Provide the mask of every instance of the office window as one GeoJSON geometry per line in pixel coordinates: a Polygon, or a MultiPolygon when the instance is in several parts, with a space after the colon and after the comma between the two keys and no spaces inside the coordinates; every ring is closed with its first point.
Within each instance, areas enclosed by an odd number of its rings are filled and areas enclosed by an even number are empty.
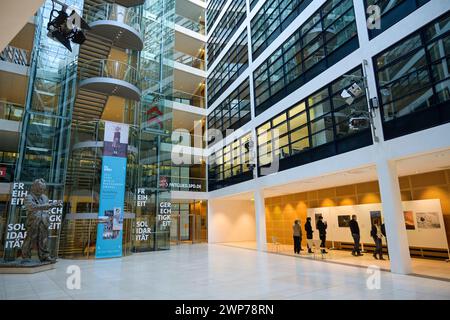
{"type": "Polygon", "coordinates": [[[210,2],[209,0],[206,10],[206,14],[207,18],[206,25],[207,33],[210,29],[213,25],[217,18],[227,1],[225,0],[211,0],[210,2]]]}
{"type": "MultiPolygon", "coordinates": [[[[380,16],[381,29],[369,29],[369,38],[372,39],[386,30],[419,8],[431,0],[365,0],[366,8],[372,5],[380,6],[381,11],[381,18],[380,16]]],[[[366,13],[368,19],[369,17],[369,13],[366,13]]]]}
{"type": "Polygon", "coordinates": [[[214,30],[209,38],[207,45],[207,66],[210,67],[217,58],[222,51],[225,46],[229,41],[246,17],[246,0],[233,0],[229,6],[226,12],[214,30]]]}
{"type": "Polygon", "coordinates": [[[254,7],[255,7],[259,0],[251,0],[250,3],[250,8],[252,11],[254,7]]]}
{"type": "Polygon", "coordinates": [[[359,47],[353,5],[352,0],[345,0],[341,1],[328,1],[319,9],[289,38],[253,72],[255,84],[255,111],[257,115],[261,113],[275,103],[303,85],[359,47]]]}
{"type": "Polygon", "coordinates": [[[248,133],[209,156],[208,175],[209,179],[209,190],[215,190],[230,185],[244,181],[252,178],[252,173],[249,167],[250,154],[249,153],[249,143],[251,135],[252,134],[248,133]]]}
{"type": "Polygon", "coordinates": [[[239,36],[239,37],[213,71],[208,78],[207,84],[208,86],[208,105],[210,106],[237,78],[248,66],[248,58],[247,35],[246,30],[239,36]]]}
{"type": "Polygon", "coordinates": [[[442,104],[450,100],[450,14],[446,14],[381,53],[374,58],[379,94],[381,104],[385,132],[385,136],[389,138],[419,130],[449,121],[448,107],[441,110],[444,106],[442,104]]]}
{"type": "MultiPolygon", "coordinates": [[[[235,90],[221,103],[208,115],[208,129],[217,129],[221,131],[223,136],[225,138],[227,130],[236,130],[246,123],[251,119],[249,86],[249,80],[248,78],[235,90]]],[[[218,141],[219,140],[208,141],[210,145],[218,141]]]]}
{"type": "MultiPolygon", "coordinates": [[[[288,26],[313,0],[267,0],[252,20],[251,22],[252,42],[252,49],[253,59],[256,59],[270,44],[279,35],[285,30],[288,26]]],[[[257,4],[255,0],[253,4],[257,4]]]]}
{"type": "Polygon", "coordinates": [[[366,96],[362,95],[349,104],[341,97],[342,91],[352,85],[353,81],[358,81],[362,84],[363,78],[362,68],[358,67],[304,99],[300,101],[290,108],[277,115],[261,125],[257,129],[258,163],[259,168],[270,165],[275,157],[280,160],[280,170],[286,169],[355,149],[372,143],[370,129],[369,127],[357,129],[350,127],[349,121],[352,116],[363,114],[368,111],[366,96]]]}

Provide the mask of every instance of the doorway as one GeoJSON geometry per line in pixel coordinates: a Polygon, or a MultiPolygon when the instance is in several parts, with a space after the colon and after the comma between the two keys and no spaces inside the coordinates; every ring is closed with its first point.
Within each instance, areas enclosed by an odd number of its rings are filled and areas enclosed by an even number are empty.
{"type": "Polygon", "coordinates": [[[180,202],[178,203],[172,203],[172,209],[170,233],[170,239],[171,245],[188,244],[193,244],[207,241],[206,236],[207,232],[206,219],[206,206],[203,206],[203,202],[180,202]]]}

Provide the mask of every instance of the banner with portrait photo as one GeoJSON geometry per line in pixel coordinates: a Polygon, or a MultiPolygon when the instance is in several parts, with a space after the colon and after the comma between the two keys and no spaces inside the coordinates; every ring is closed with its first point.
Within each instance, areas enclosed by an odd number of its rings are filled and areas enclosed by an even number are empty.
{"type": "Polygon", "coordinates": [[[125,183],[126,177],[127,155],[129,131],[129,126],[121,123],[105,122],[104,146],[103,155],[98,218],[99,222],[97,231],[96,254],[96,258],[105,258],[118,257],[122,256],[122,235],[124,211],[125,183]]]}

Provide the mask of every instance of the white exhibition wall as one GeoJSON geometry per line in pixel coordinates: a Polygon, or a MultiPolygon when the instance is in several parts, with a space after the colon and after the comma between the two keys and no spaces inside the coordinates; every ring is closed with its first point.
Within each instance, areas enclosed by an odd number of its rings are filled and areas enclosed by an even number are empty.
{"type": "Polygon", "coordinates": [[[231,242],[246,241],[256,241],[256,224],[254,204],[253,201],[245,200],[209,200],[208,219],[208,242],[211,243],[231,242]]]}
{"type": "MultiPolygon", "coordinates": [[[[407,230],[409,245],[413,247],[418,247],[442,249],[448,250],[448,246],[440,200],[435,199],[429,200],[404,201],[403,206],[405,218],[405,227],[407,230]]],[[[339,216],[349,216],[356,215],[360,229],[361,238],[361,242],[371,243],[373,240],[370,235],[371,227],[371,213],[379,212],[383,217],[382,210],[382,203],[370,204],[346,206],[331,207],[311,208],[307,210],[307,214],[311,219],[312,226],[315,231],[313,235],[315,240],[319,238],[318,232],[315,228],[316,224],[315,218],[316,214],[321,214],[328,225],[327,232],[327,240],[331,241],[348,242],[353,242],[349,227],[339,226],[339,216]]],[[[346,219],[341,219],[341,223],[346,219]]]]}

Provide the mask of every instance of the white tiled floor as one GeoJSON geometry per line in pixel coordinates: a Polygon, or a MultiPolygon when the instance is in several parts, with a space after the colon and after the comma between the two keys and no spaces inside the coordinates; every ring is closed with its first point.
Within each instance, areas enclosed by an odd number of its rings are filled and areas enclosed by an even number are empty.
{"type": "Polygon", "coordinates": [[[32,275],[0,275],[0,299],[450,299],[450,282],[407,276],[397,275],[386,272],[381,272],[381,290],[368,290],[366,286],[367,275],[366,269],[266,253],[220,245],[209,245],[203,244],[172,247],[170,251],[142,253],[119,259],[97,260],[59,260],[56,269],[32,275]],[[81,269],[81,290],[66,289],[66,268],[70,265],[78,265],[81,269]]]}
{"type": "MultiPolygon", "coordinates": [[[[327,262],[331,262],[349,265],[367,267],[374,264],[384,270],[390,270],[390,262],[386,254],[383,256],[387,259],[383,261],[375,260],[370,252],[366,253],[361,257],[355,257],[351,255],[350,251],[338,250],[328,250],[328,253],[323,261],[327,262]]],[[[450,263],[440,260],[436,260],[416,258],[412,258],[412,263],[413,273],[423,276],[446,279],[450,281],[450,263]]],[[[303,247],[304,251],[302,251],[300,256],[293,253],[293,245],[281,245],[275,246],[270,243],[267,246],[267,251],[275,253],[310,259],[321,259],[320,253],[315,256],[306,252],[306,248],[303,247]]],[[[238,242],[223,243],[222,245],[256,250],[256,242],[248,241],[238,242]]]]}

